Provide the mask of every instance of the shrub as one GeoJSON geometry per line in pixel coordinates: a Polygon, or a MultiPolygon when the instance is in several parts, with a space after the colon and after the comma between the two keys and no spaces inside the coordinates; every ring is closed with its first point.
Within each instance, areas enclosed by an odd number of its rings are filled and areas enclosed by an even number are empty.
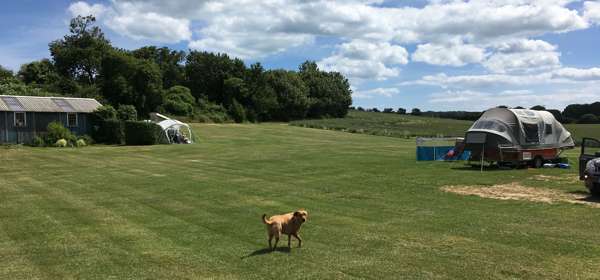
{"type": "Polygon", "coordinates": [[[88,135],[82,135],[84,136],[80,136],[79,139],[84,140],[87,145],[91,145],[95,143],[94,142],[93,138],[88,135]]]}
{"type": "Polygon", "coordinates": [[[43,138],[38,136],[34,136],[31,143],[31,146],[36,147],[44,147],[46,144],[43,138]]]}
{"type": "Polygon", "coordinates": [[[75,142],[76,140],[75,136],[72,134],[70,130],[66,128],[59,122],[52,122],[48,124],[47,129],[47,134],[46,139],[48,144],[52,144],[57,143],[57,141],[62,139],[63,140],[70,142],[75,142]]]}
{"type": "Polygon", "coordinates": [[[110,105],[105,105],[96,109],[92,114],[93,118],[94,118],[98,121],[107,120],[112,120],[117,119],[118,114],[114,107],[110,105]]]}
{"type": "Polygon", "coordinates": [[[109,119],[105,120],[101,120],[94,128],[93,133],[93,138],[96,142],[100,143],[111,144],[122,144],[124,137],[124,131],[123,124],[121,121],[114,119],[109,119]]]}
{"type": "Polygon", "coordinates": [[[152,145],[159,144],[161,140],[163,132],[162,128],[156,124],[151,122],[135,121],[126,121],[125,124],[125,141],[126,145],[152,145]]]}
{"type": "Polygon", "coordinates": [[[86,146],[86,144],[85,140],[81,139],[78,139],[76,142],[76,146],[78,147],[82,147],[86,146]]]}
{"type": "Polygon", "coordinates": [[[133,121],[137,120],[137,112],[136,108],[132,105],[119,105],[117,112],[118,118],[123,121],[133,121]]]}
{"type": "Polygon", "coordinates": [[[60,139],[56,141],[54,145],[57,147],[66,147],[68,143],[66,139],[60,139]]]}
{"type": "Polygon", "coordinates": [[[246,114],[244,108],[237,100],[233,99],[232,105],[230,107],[229,113],[233,120],[237,123],[241,123],[246,121],[246,114]]]}

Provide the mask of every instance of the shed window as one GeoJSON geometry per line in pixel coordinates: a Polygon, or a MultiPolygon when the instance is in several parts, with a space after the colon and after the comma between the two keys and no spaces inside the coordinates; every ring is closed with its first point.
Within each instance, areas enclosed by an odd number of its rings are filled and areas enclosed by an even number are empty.
{"type": "Polygon", "coordinates": [[[69,127],[77,127],[78,125],[78,121],[77,114],[75,113],[68,113],[67,116],[67,122],[69,127]]]}
{"type": "Polygon", "coordinates": [[[25,127],[26,125],[26,113],[24,112],[14,112],[14,126],[17,127],[25,127]]]}
{"type": "Polygon", "coordinates": [[[546,124],[545,127],[545,134],[547,135],[551,135],[553,132],[552,125],[550,124],[546,124]]]}

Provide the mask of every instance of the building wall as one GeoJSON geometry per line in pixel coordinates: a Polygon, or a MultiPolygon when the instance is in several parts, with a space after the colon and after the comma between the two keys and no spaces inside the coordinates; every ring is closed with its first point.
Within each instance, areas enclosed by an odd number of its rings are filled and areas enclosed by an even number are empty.
{"type": "MultiPolygon", "coordinates": [[[[43,136],[47,131],[48,124],[54,121],[59,121],[67,128],[67,113],[50,113],[28,112],[26,114],[26,127],[14,127],[14,112],[0,112],[0,143],[30,143],[35,136],[43,136]]],[[[74,134],[78,135],[89,134],[91,131],[91,126],[89,122],[89,114],[85,113],[77,113],[78,117],[78,127],[68,127],[74,134]]]]}

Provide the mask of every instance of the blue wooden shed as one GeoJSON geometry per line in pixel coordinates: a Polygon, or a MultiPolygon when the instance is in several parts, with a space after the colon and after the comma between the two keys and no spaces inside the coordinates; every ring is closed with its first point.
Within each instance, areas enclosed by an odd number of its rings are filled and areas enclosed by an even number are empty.
{"type": "Polygon", "coordinates": [[[43,136],[46,132],[48,124],[54,121],[60,122],[74,133],[78,135],[90,134],[92,128],[89,117],[90,113],[102,105],[94,99],[85,98],[53,97],[15,96],[0,95],[0,144],[11,144],[30,143],[35,136],[43,136]]]}

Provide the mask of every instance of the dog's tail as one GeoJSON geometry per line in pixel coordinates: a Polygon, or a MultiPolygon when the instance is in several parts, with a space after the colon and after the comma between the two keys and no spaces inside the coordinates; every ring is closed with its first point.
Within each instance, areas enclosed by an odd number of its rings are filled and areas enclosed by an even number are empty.
{"type": "Polygon", "coordinates": [[[272,223],[265,217],[268,215],[264,214],[263,213],[262,219],[263,223],[269,225],[272,223]]]}

